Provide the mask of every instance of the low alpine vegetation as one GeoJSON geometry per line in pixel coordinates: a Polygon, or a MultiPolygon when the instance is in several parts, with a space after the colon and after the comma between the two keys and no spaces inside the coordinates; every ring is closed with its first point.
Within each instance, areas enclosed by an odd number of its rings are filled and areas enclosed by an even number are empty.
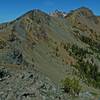
{"type": "Polygon", "coordinates": [[[66,77],[62,82],[64,92],[69,94],[72,95],[79,95],[80,92],[82,87],[81,86],[79,80],[75,78],[70,79],[69,77],[66,77]]]}

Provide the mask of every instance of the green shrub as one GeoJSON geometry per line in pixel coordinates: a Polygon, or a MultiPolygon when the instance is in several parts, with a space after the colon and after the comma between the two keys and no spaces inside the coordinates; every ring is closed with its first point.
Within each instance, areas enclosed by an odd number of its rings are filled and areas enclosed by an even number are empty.
{"type": "Polygon", "coordinates": [[[71,79],[67,77],[62,81],[64,92],[67,93],[68,93],[72,95],[79,95],[80,91],[81,91],[81,86],[78,79],[72,78],[74,79],[71,79]]]}
{"type": "Polygon", "coordinates": [[[84,61],[78,63],[80,67],[80,71],[84,73],[85,74],[87,78],[91,79],[96,80],[96,79],[98,72],[98,68],[94,63],[94,65],[88,62],[82,62],[84,61]]]}
{"type": "Polygon", "coordinates": [[[100,43],[98,42],[97,41],[85,36],[80,36],[80,38],[79,36],[80,40],[89,45],[90,45],[90,49],[93,49],[91,50],[97,53],[100,53],[100,43]]]}
{"type": "Polygon", "coordinates": [[[71,50],[71,54],[75,57],[77,57],[77,59],[84,58],[85,58],[87,54],[91,54],[92,53],[87,51],[89,50],[81,48],[74,44],[73,44],[71,48],[72,52],[71,50]]]}
{"type": "Polygon", "coordinates": [[[79,76],[85,76],[85,77],[87,80],[86,84],[87,82],[88,84],[93,86],[96,87],[100,88],[100,73],[98,71],[98,66],[94,64],[88,63],[90,62],[79,61],[78,64],[73,66],[74,67],[78,69],[80,71],[81,75],[79,76]]]}

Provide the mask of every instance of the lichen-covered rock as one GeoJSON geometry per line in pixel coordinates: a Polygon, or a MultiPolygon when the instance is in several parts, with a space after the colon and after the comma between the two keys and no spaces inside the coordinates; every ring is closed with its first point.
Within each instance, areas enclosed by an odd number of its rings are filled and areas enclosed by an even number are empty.
{"type": "MultiPolygon", "coordinates": [[[[37,100],[48,100],[46,99],[53,100],[60,100],[58,99],[63,95],[58,87],[53,83],[46,77],[37,71],[32,69],[32,71],[30,67],[26,70],[16,69],[14,69],[9,67],[8,69],[7,66],[4,70],[0,68],[0,79],[2,78],[3,79],[5,78],[5,80],[1,80],[0,81],[0,100],[11,100],[13,98],[15,100],[34,100],[32,99],[37,100]],[[8,72],[9,74],[10,72],[10,77],[6,77],[9,75],[8,72]]],[[[61,100],[66,100],[64,99],[60,99],[61,100]]],[[[20,67],[19,65],[18,67],[20,67]]]]}

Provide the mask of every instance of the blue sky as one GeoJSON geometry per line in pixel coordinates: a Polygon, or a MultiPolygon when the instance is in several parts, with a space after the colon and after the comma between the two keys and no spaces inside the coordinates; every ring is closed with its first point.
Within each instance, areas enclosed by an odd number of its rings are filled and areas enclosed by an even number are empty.
{"type": "Polygon", "coordinates": [[[84,6],[89,8],[93,10],[93,11],[96,15],[100,15],[100,0],[0,0],[0,23],[1,23],[5,22],[10,21],[25,13],[30,10],[35,9],[35,8],[40,9],[46,12],[51,12],[57,9],[60,10],[67,12],[74,9],[84,6]]]}

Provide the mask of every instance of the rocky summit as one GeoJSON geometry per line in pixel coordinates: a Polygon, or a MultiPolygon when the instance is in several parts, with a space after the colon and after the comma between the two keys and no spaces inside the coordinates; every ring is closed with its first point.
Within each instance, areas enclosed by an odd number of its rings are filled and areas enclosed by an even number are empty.
{"type": "Polygon", "coordinates": [[[95,16],[89,8],[82,7],[67,13],[56,10],[53,14],[47,14],[41,10],[35,9],[30,11],[13,21],[1,24],[0,25],[0,100],[99,100],[100,98],[100,16],[95,16]]]}

